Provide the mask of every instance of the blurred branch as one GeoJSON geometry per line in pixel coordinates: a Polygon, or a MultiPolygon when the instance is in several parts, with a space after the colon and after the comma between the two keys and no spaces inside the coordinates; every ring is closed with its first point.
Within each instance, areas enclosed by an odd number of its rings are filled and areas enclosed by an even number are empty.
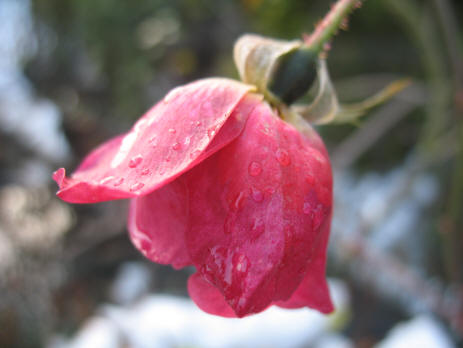
{"type": "MultiPolygon", "coordinates": [[[[463,338],[463,300],[457,288],[446,287],[435,279],[428,279],[423,275],[415,271],[412,267],[393,256],[375,246],[366,236],[373,227],[358,215],[360,229],[346,231],[343,226],[333,226],[333,240],[334,254],[340,264],[349,266],[353,278],[368,286],[373,287],[376,292],[396,300],[400,303],[412,314],[419,312],[432,312],[450,323],[459,336],[463,338]]],[[[406,164],[406,173],[401,181],[394,189],[394,193],[389,195],[384,205],[387,209],[383,211],[382,218],[376,219],[381,222],[388,216],[390,207],[397,207],[397,202],[409,194],[416,176],[429,168],[443,163],[456,154],[454,144],[455,136],[454,131],[440,138],[434,152],[425,155],[417,152],[410,163],[406,164]]],[[[341,214],[351,210],[342,208],[336,211],[341,214]]]]}
{"type": "Polygon", "coordinates": [[[415,0],[389,0],[386,3],[397,17],[401,20],[406,31],[409,35],[412,43],[416,46],[424,68],[428,82],[429,87],[427,102],[427,119],[422,131],[421,138],[418,145],[423,151],[427,151],[433,144],[434,139],[444,130],[448,118],[448,114],[447,110],[451,93],[448,84],[448,77],[446,71],[446,63],[443,56],[439,38],[437,36],[434,20],[429,13],[425,13],[415,0]]]}
{"type": "Polygon", "coordinates": [[[392,101],[383,106],[367,121],[362,124],[362,127],[357,130],[345,140],[339,144],[333,152],[331,156],[334,168],[342,169],[351,165],[377,141],[414,109],[425,102],[425,94],[421,86],[414,84],[401,93],[392,101]]]}
{"type": "Polygon", "coordinates": [[[454,13],[455,13],[450,2],[446,0],[433,0],[435,6],[437,10],[436,12],[443,32],[443,36],[449,55],[453,72],[452,76],[454,77],[455,87],[457,91],[462,88],[463,80],[463,61],[459,51],[458,30],[457,22],[454,13]]]}
{"type": "MultiPolygon", "coordinates": [[[[423,312],[432,312],[449,322],[454,329],[459,335],[463,337],[463,319],[462,315],[463,305],[459,296],[450,290],[445,288],[435,280],[428,280],[413,270],[404,263],[373,246],[358,231],[355,236],[351,234],[342,236],[334,244],[340,246],[336,251],[341,262],[345,263],[345,259],[349,259],[355,254],[355,261],[349,260],[352,275],[354,279],[361,279],[362,283],[374,288],[377,293],[390,296],[399,301],[410,313],[423,312]],[[369,270],[364,266],[368,264],[369,270]]],[[[336,234],[343,234],[338,231],[332,231],[336,234]]]]}
{"type": "Polygon", "coordinates": [[[463,204],[463,152],[463,121],[462,117],[463,111],[458,103],[458,99],[463,95],[463,58],[459,49],[459,36],[457,22],[451,4],[446,0],[433,0],[434,4],[440,24],[442,30],[442,34],[450,62],[450,77],[453,81],[454,87],[454,104],[452,108],[456,117],[455,121],[456,129],[456,139],[460,139],[459,143],[455,145],[460,148],[460,153],[456,160],[451,183],[451,190],[448,201],[449,210],[443,220],[447,223],[441,224],[441,232],[444,237],[445,245],[443,256],[446,264],[447,271],[454,281],[461,283],[463,282],[463,275],[460,269],[462,259],[460,255],[460,247],[463,240],[459,226],[463,223],[461,219],[461,211],[463,204]]]}
{"type": "MultiPolygon", "coordinates": [[[[435,0],[437,11],[432,11],[425,2],[421,7],[415,0],[400,1],[396,0],[391,0],[387,3],[398,17],[402,19],[405,28],[411,37],[412,41],[418,48],[427,77],[429,89],[427,103],[427,118],[418,145],[418,150],[425,154],[433,151],[437,144],[436,139],[450,129],[459,129],[461,121],[457,120],[456,124],[452,124],[452,110],[454,110],[454,98],[452,82],[456,85],[461,83],[453,80],[460,73],[461,65],[459,61],[456,41],[457,31],[449,6],[445,1],[435,0]],[[435,22],[436,12],[443,29],[443,35],[439,35],[439,31],[435,22]],[[451,62],[449,63],[445,57],[444,48],[448,49],[451,62]],[[450,72],[448,68],[449,64],[454,71],[450,72]],[[443,41],[446,47],[442,47],[443,41]]],[[[462,258],[459,248],[461,244],[461,238],[458,226],[458,222],[460,218],[460,210],[463,203],[461,194],[458,190],[461,177],[460,165],[457,164],[453,173],[449,175],[454,177],[445,179],[453,185],[447,188],[450,192],[450,214],[444,212],[444,219],[450,218],[450,223],[440,236],[443,242],[442,252],[446,273],[451,281],[462,284],[463,276],[460,269],[462,258]],[[458,211],[455,215],[452,211],[458,211]]],[[[457,131],[455,135],[457,140],[461,131],[457,131]]],[[[455,143],[453,147],[458,147],[460,143],[455,143]]],[[[459,162],[463,161],[460,154],[459,162]]]]}
{"type": "Polygon", "coordinates": [[[127,202],[128,201],[120,200],[119,201],[109,202],[99,206],[102,210],[98,217],[86,220],[82,225],[78,227],[78,232],[66,249],[66,254],[62,257],[66,261],[73,261],[84,254],[99,247],[106,242],[126,233],[126,213],[128,209],[127,202]]]}

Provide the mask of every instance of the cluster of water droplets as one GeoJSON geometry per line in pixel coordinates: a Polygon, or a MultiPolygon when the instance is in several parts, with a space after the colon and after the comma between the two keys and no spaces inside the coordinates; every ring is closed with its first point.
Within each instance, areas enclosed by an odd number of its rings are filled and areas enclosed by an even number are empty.
{"type": "Polygon", "coordinates": [[[225,291],[229,290],[233,286],[243,287],[242,281],[245,277],[251,265],[249,258],[242,252],[238,250],[231,250],[221,246],[214,246],[210,251],[209,257],[205,265],[201,266],[201,272],[210,280],[215,283],[222,283],[225,291]]]}

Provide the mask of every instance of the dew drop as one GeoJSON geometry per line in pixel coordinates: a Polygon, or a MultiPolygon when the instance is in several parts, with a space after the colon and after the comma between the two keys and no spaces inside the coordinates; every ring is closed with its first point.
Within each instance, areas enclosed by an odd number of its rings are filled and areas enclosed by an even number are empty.
{"type": "Polygon", "coordinates": [[[118,178],[118,179],[114,181],[113,185],[115,186],[119,186],[124,182],[124,178],[118,178]]]}
{"type": "Polygon", "coordinates": [[[237,253],[233,255],[232,261],[237,272],[244,273],[248,270],[249,264],[249,260],[247,256],[243,254],[239,253],[237,253]]]}
{"type": "Polygon", "coordinates": [[[207,135],[209,138],[213,138],[215,136],[216,132],[216,130],[214,129],[210,129],[207,131],[207,135]]]}
{"type": "Polygon", "coordinates": [[[278,149],[276,153],[276,157],[278,161],[282,166],[286,166],[290,165],[291,161],[291,159],[289,155],[286,150],[280,149],[278,149]]]}
{"type": "Polygon", "coordinates": [[[261,165],[257,162],[254,162],[254,161],[249,164],[248,171],[249,175],[253,176],[257,176],[261,174],[262,173],[262,169],[261,165]]]}
{"type": "Polygon", "coordinates": [[[236,197],[233,203],[233,207],[237,210],[241,209],[243,207],[245,200],[245,196],[246,196],[244,192],[242,190],[236,197]]]}
{"type": "Polygon", "coordinates": [[[258,238],[264,233],[265,229],[265,224],[264,220],[260,219],[261,218],[256,218],[253,223],[249,236],[250,240],[254,241],[258,238]]]}
{"type": "Polygon", "coordinates": [[[253,188],[251,195],[254,201],[258,203],[262,202],[264,198],[264,196],[262,192],[258,190],[254,189],[253,188]]]}
{"type": "Polygon", "coordinates": [[[181,144],[177,142],[175,143],[174,143],[172,147],[173,149],[173,150],[177,151],[181,149],[181,144]]]}
{"type": "Polygon", "coordinates": [[[202,126],[200,125],[202,124],[201,121],[196,121],[195,126],[196,124],[196,127],[202,126]]]}
{"type": "Polygon", "coordinates": [[[141,172],[140,174],[142,175],[146,175],[150,174],[150,169],[146,168],[144,168],[141,172]]]}
{"type": "Polygon", "coordinates": [[[142,155],[139,155],[135,156],[130,160],[128,165],[130,168],[134,168],[138,166],[143,160],[143,159],[142,155]]]}
{"type": "Polygon", "coordinates": [[[169,128],[171,129],[168,129],[168,132],[172,134],[175,134],[176,132],[177,131],[173,128],[169,128]]]}
{"type": "Polygon", "coordinates": [[[132,185],[131,184],[130,191],[132,192],[137,191],[144,187],[144,183],[138,182],[137,182],[132,185]]]}
{"type": "Polygon", "coordinates": [[[170,162],[171,159],[170,156],[166,156],[165,159],[166,162],[170,162]]]}
{"type": "MultiPolygon", "coordinates": [[[[226,260],[228,257],[228,252],[226,248],[222,246],[217,245],[212,248],[211,247],[210,254],[212,258],[213,265],[217,266],[215,267],[218,272],[222,274],[226,277],[229,278],[231,278],[231,272],[229,272],[228,277],[226,273],[227,269],[226,260]]],[[[230,270],[231,271],[231,267],[228,267],[230,270]]]]}
{"type": "Polygon", "coordinates": [[[309,202],[305,202],[303,205],[303,213],[307,215],[311,214],[312,210],[312,206],[309,202]]]}
{"type": "Polygon", "coordinates": [[[106,177],[100,180],[99,184],[102,185],[104,185],[108,183],[114,179],[114,176],[109,176],[107,177],[106,177]]]}

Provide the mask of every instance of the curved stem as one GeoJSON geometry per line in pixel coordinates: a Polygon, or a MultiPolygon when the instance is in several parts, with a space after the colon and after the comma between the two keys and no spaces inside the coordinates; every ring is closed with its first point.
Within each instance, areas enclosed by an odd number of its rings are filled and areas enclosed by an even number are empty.
{"type": "Polygon", "coordinates": [[[332,7],[331,9],[321,22],[318,24],[313,33],[304,37],[305,45],[317,52],[321,52],[324,50],[324,46],[330,41],[333,35],[335,35],[339,28],[344,26],[347,15],[356,8],[361,7],[363,1],[359,0],[338,0],[332,7]]]}

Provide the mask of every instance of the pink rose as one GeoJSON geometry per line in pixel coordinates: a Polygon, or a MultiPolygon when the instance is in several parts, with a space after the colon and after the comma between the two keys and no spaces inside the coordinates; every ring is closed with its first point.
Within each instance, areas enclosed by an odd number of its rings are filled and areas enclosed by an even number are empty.
{"type": "Polygon", "coordinates": [[[332,174],[327,152],[321,139],[308,124],[296,128],[280,119],[277,112],[249,85],[226,79],[205,79],[174,89],[140,119],[127,134],[113,138],[90,153],[71,177],[67,178],[63,167],[52,175],[60,188],[57,194],[63,200],[73,203],[91,203],[117,199],[131,198],[128,227],[133,244],[150,260],[178,268],[195,265],[196,271],[189,279],[188,288],[191,297],[201,309],[209,313],[229,317],[241,317],[262,311],[271,305],[289,308],[310,307],[327,314],[333,310],[325,278],[326,249],[329,235],[332,206],[332,174]]]}

